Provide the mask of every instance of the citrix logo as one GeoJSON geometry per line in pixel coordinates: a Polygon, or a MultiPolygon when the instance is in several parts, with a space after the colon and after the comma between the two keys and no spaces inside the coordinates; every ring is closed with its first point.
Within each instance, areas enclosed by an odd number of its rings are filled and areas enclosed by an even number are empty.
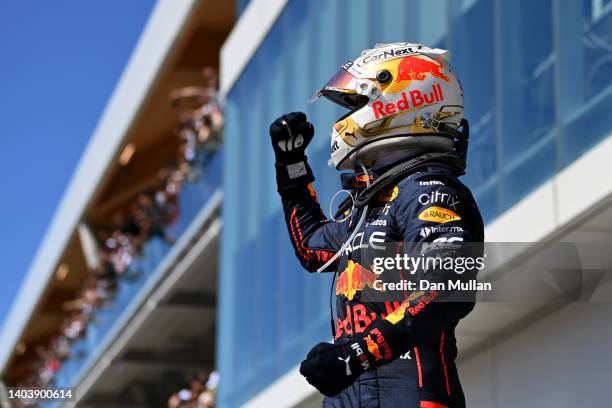
{"type": "Polygon", "coordinates": [[[418,200],[421,205],[426,205],[438,203],[443,203],[447,204],[455,210],[457,210],[456,206],[461,202],[454,196],[448,193],[444,193],[437,190],[428,193],[424,193],[418,196],[418,200]]]}

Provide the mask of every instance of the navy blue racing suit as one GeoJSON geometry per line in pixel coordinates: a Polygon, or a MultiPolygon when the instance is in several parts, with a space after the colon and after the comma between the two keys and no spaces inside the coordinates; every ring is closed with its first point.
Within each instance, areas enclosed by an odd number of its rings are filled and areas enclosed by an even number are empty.
{"type": "MultiPolygon", "coordinates": [[[[386,243],[484,242],[483,221],[469,189],[460,182],[452,169],[442,163],[433,162],[397,179],[387,188],[369,201],[366,220],[344,252],[326,271],[339,273],[336,282],[336,299],[335,342],[349,342],[355,336],[363,335],[378,319],[391,320],[397,328],[402,344],[402,354],[393,356],[388,362],[364,371],[353,384],[334,397],[325,397],[323,407],[465,407],[465,402],[455,363],[457,352],[454,330],[459,320],[467,315],[474,307],[473,300],[458,302],[428,302],[436,294],[435,290],[406,294],[412,299],[409,303],[396,301],[372,302],[364,300],[366,293],[373,290],[371,272],[362,267],[362,248],[379,248],[386,243]]],[[[315,178],[311,176],[285,186],[279,180],[279,189],[291,241],[297,257],[307,271],[316,271],[338,251],[352,232],[360,216],[360,210],[353,210],[346,222],[329,221],[324,215],[318,202],[312,182],[315,178]]],[[[355,175],[344,179],[343,185],[352,183],[354,192],[363,186],[364,176],[355,175]]]]}

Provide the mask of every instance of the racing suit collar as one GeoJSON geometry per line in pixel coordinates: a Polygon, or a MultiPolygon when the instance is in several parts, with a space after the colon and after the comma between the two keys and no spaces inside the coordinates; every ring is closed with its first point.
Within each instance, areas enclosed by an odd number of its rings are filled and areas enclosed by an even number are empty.
{"type": "Polygon", "coordinates": [[[343,189],[351,191],[364,189],[367,185],[367,180],[369,176],[369,182],[371,183],[375,180],[375,175],[371,173],[368,177],[362,172],[356,172],[354,173],[344,173],[340,175],[341,179],[341,184],[343,189]]]}
{"type": "Polygon", "coordinates": [[[464,159],[455,152],[449,152],[443,153],[435,152],[431,152],[414,157],[408,160],[403,160],[397,163],[378,169],[374,169],[370,170],[371,176],[369,187],[365,182],[367,180],[362,173],[349,173],[341,174],[342,188],[353,192],[354,196],[349,197],[340,204],[335,217],[339,216],[351,208],[360,208],[366,205],[368,202],[385,188],[390,186],[399,180],[417,171],[427,169],[446,172],[458,176],[464,174],[465,163],[464,159]]]}
{"type": "MultiPolygon", "coordinates": [[[[342,188],[351,191],[360,191],[366,188],[367,184],[367,177],[362,171],[340,174],[342,188]]],[[[370,184],[380,176],[384,174],[389,170],[398,165],[420,155],[421,154],[416,154],[409,157],[404,158],[387,165],[380,167],[369,169],[369,180],[370,184]]]]}

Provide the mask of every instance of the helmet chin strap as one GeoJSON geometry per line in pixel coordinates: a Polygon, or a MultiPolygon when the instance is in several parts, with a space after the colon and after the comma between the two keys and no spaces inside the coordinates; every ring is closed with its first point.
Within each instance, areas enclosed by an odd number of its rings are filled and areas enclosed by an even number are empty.
{"type": "Polygon", "coordinates": [[[416,156],[425,152],[424,148],[415,148],[413,149],[403,149],[400,151],[394,152],[390,152],[387,154],[382,155],[383,157],[378,158],[372,168],[374,170],[382,168],[416,156]]]}
{"type": "MultiPolygon", "coordinates": [[[[344,243],[341,247],[329,260],[316,271],[318,273],[322,272],[332,264],[346,249],[350,244],[365,221],[367,216],[368,208],[368,203],[363,208],[361,215],[358,222],[349,237],[344,243]]],[[[360,167],[366,176],[366,188],[370,186],[369,175],[367,168],[362,164],[364,163],[359,162],[360,167]]]]}

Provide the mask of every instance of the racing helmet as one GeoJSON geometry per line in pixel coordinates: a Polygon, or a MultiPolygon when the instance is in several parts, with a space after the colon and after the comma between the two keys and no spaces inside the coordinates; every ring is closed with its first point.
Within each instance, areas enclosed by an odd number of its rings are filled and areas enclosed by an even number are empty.
{"type": "Polygon", "coordinates": [[[382,166],[421,152],[446,152],[453,148],[456,129],[461,124],[464,109],[463,92],[459,81],[449,63],[450,55],[448,51],[418,44],[404,43],[379,44],[362,52],[356,60],[345,63],[333,77],[314,95],[313,100],[322,96],[347,109],[347,113],[334,123],[331,139],[331,164],[338,169],[357,169],[359,162],[368,167],[382,166]]]}

